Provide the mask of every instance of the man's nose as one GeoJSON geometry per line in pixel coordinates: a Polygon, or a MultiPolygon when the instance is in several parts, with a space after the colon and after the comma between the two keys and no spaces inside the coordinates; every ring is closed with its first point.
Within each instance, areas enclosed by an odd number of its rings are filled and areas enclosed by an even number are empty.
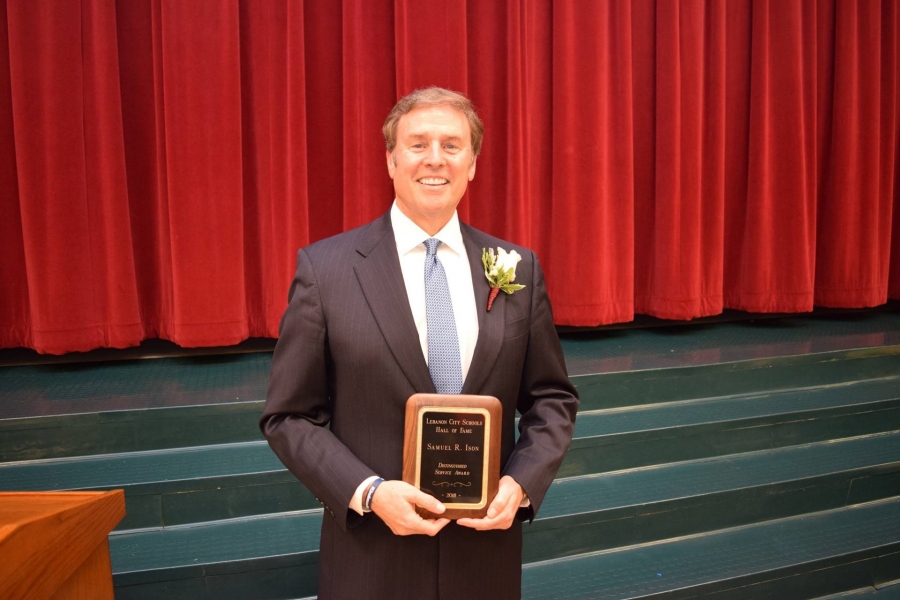
{"type": "Polygon", "coordinates": [[[426,163],[431,166],[439,166],[443,164],[443,154],[442,149],[439,143],[435,143],[430,145],[426,156],[426,163]]]}

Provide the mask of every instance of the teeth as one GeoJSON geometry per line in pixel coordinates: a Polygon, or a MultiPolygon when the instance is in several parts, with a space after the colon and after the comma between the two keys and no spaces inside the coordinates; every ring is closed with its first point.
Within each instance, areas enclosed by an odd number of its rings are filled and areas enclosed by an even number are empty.
{"type": "Polygon", "coordinates": [[[418,181],[421,183],[427,185],[442,185],[448,183],[448,180],[441,178],[430,177],[428,178],[423,178],[418,181]]]}

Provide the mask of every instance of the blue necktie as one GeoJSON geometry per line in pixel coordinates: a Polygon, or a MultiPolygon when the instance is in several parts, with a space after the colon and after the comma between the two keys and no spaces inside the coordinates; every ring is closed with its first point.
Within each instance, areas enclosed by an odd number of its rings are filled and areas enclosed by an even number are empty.
{"type": "Polygon", "coordinates": [[[440,240],[432,238],[424,242],[427,253],[424,270],[428,350],[428,366],[437,393],[446,394],[459,394],[463,385],[459,344],[450,294],[445,271],[436,253],[440,240]]]}

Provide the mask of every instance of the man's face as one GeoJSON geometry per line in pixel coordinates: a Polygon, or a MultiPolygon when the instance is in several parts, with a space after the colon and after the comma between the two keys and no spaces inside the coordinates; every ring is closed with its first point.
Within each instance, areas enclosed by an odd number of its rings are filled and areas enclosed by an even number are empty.
{"type": "Polygon", "coordinates": [[[396,144],[393,152],[387,152],[387,163],[389,174],[393,180],[398,206],[402,212],[430,234],[436,233],[451,217],[475,173],[475,157],[472,150],[469,124],[464,114],[450,106],[440,105],[415,109],[401,117],[398,123],[396,144]]]}

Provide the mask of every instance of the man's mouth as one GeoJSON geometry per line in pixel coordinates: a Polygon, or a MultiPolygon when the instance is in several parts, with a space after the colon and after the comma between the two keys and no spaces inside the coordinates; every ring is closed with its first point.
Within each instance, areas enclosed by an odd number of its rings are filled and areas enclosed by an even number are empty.
{"type": "Polygon", "coordinates": [[[419,183],[424,185],[431,186],[439,186],[448,184],[449,182],[447,179],[438,177],[426,177],[418,180],[419,183]]]}

